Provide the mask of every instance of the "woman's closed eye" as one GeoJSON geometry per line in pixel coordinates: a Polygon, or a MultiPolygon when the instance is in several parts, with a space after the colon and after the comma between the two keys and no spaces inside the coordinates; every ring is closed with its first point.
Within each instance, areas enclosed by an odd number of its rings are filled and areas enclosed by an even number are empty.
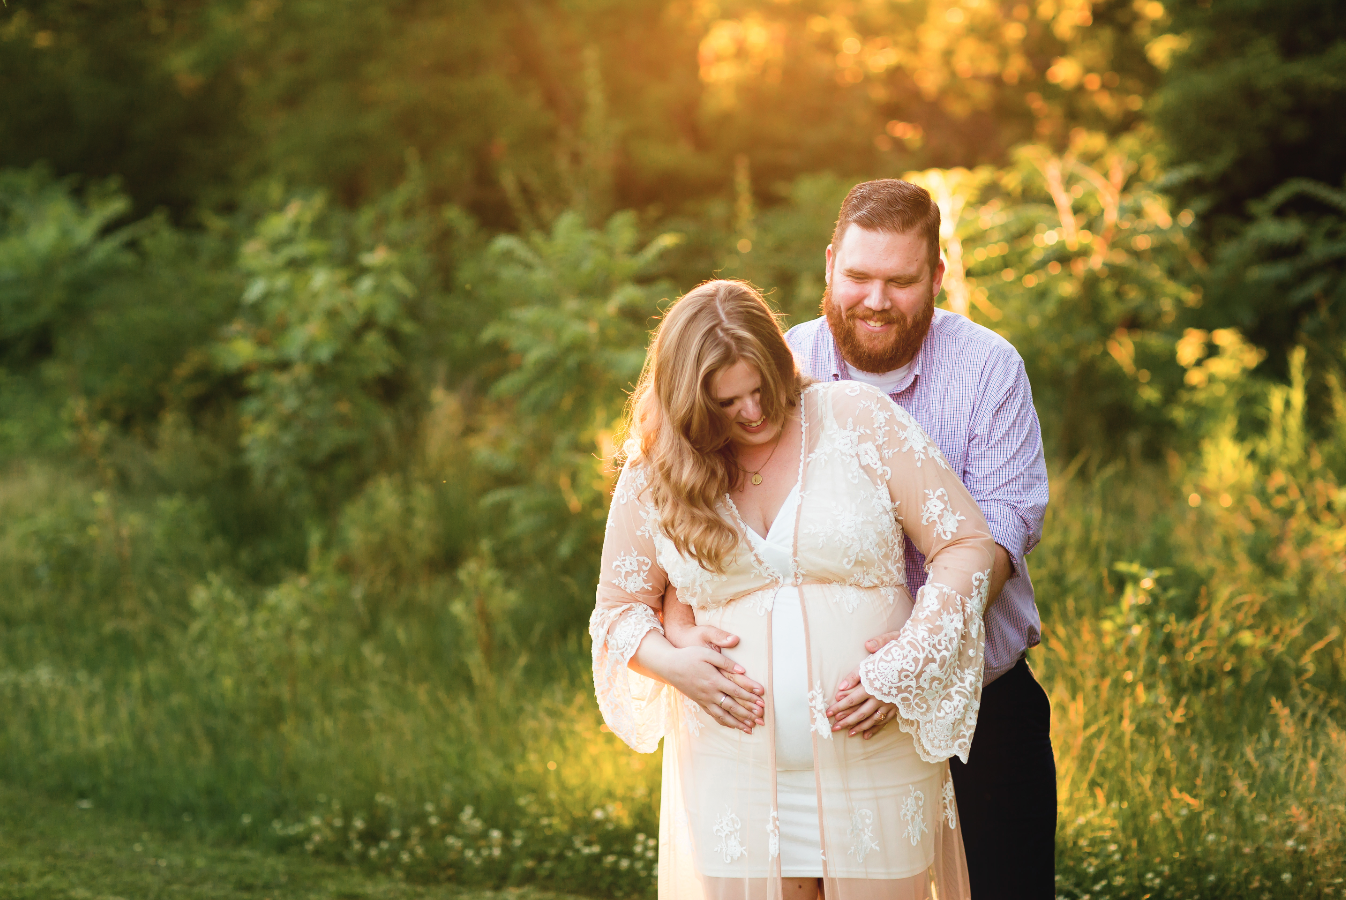
{"type": "MultiPolygon", "coordinates": [[[[719,401],[719,406],[723,409],[728,409],[733,406],[738,402],[737,398],[725,400],[719,401]]],[[[760,390],[755,390],[752,395],[754,399],[760,399],[760,390]]]]}

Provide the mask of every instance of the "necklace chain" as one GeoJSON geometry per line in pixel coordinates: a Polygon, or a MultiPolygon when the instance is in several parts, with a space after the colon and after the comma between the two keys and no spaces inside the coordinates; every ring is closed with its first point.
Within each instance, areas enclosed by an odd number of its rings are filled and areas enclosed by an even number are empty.
{"type": "Polygon", "coordinates": [[[755,471],[749,470],[736,460],[736,463],[743,472],[751,476],[750,481],[754,486],[762,484],[763,479],[760,473],[771,460],[774,456],[775,451],[779,446],[783,439],[785,429],[785,425],[783,422],[775,443],[767,458],[759,468],[755,471]]]}

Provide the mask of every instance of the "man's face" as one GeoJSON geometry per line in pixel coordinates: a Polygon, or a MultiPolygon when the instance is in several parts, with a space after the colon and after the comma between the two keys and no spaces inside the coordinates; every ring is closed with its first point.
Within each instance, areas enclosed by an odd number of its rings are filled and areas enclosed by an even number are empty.
{"type": "Polygon", "coordinates": [[[826,252],[827,267],[823,309],[844,360],[864,372],[881,373],[900,368],[915,358],[933,317],[934,299],[940,289],[945,268],[942,260],[930,271],[928,243],[918,231],[895,233],[871,230],[854,223],[844,232],[839,249],[829,245],[826,252]]]}

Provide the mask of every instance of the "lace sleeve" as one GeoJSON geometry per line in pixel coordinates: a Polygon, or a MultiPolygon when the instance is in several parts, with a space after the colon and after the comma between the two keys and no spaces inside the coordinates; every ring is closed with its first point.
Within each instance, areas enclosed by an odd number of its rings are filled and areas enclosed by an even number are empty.
{"type": "Polygon", "coordinates": [[[657,564],[654,546],[655,512],[644,495],[645,472],[636,462],[628,463],[618,481],[609,512],[595,606],[589,622],[595,690],[600,710],[609,729],[638,752],[654,752],[663,733],[662,684],[629,669],[629,663],[645,635],[651,630],[664,630],[655,611],[660,610],[667,582],[664,571],[657,564]]]}
{"type": "Polygon", "coordinates": [[[976,723],[982,685],[985,636],[982,622],[995,546],[983,514],[935,444],[908,413],[878,391],[868,387],[850,396],[853,416],[874,439],[874,451],[860,454],[886,486],[905,534],[927,558],[928,582],[916,595],[912,613],[897,638],[860,664],[860,677],[869,694],[896,705],[899,727],[913,736],[919,755],[928,762],[939,762],[955,755],[966,762],[976,723]]]}

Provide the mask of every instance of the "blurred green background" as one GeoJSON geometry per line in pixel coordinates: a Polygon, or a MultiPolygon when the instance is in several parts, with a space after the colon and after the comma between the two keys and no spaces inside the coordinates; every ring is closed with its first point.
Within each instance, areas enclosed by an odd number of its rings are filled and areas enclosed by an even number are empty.
{"type": "Polygon", "coordinates": [[[942,205],[949,275],[941,303],[1006,335],[1026,359],[1048,450],[1053,492],[1043,542],[1030,559],[1046,636],[1029,657],[1051,697],[1060,786],[1059,893],[1063,898],[1334,897],[1346,893],[1346,658],[1340,629],[1346,554],[1346,6],[1326,0],[733,0],[353,1],[344,0],[10,0],[0,13],[0,780],[61,800],[92,803],[212,842],[310,854],[415,881],[547,887],[605,897],[653,897],[659,758],[636,756],[602,729],[589,682],[587,633],[618,419],[655,317],[681,292],[712,275],[752,279],[792,323],[817,315],[825,247],[841,196],[859,179],[905,175],[926,185],[942,205]]]}

